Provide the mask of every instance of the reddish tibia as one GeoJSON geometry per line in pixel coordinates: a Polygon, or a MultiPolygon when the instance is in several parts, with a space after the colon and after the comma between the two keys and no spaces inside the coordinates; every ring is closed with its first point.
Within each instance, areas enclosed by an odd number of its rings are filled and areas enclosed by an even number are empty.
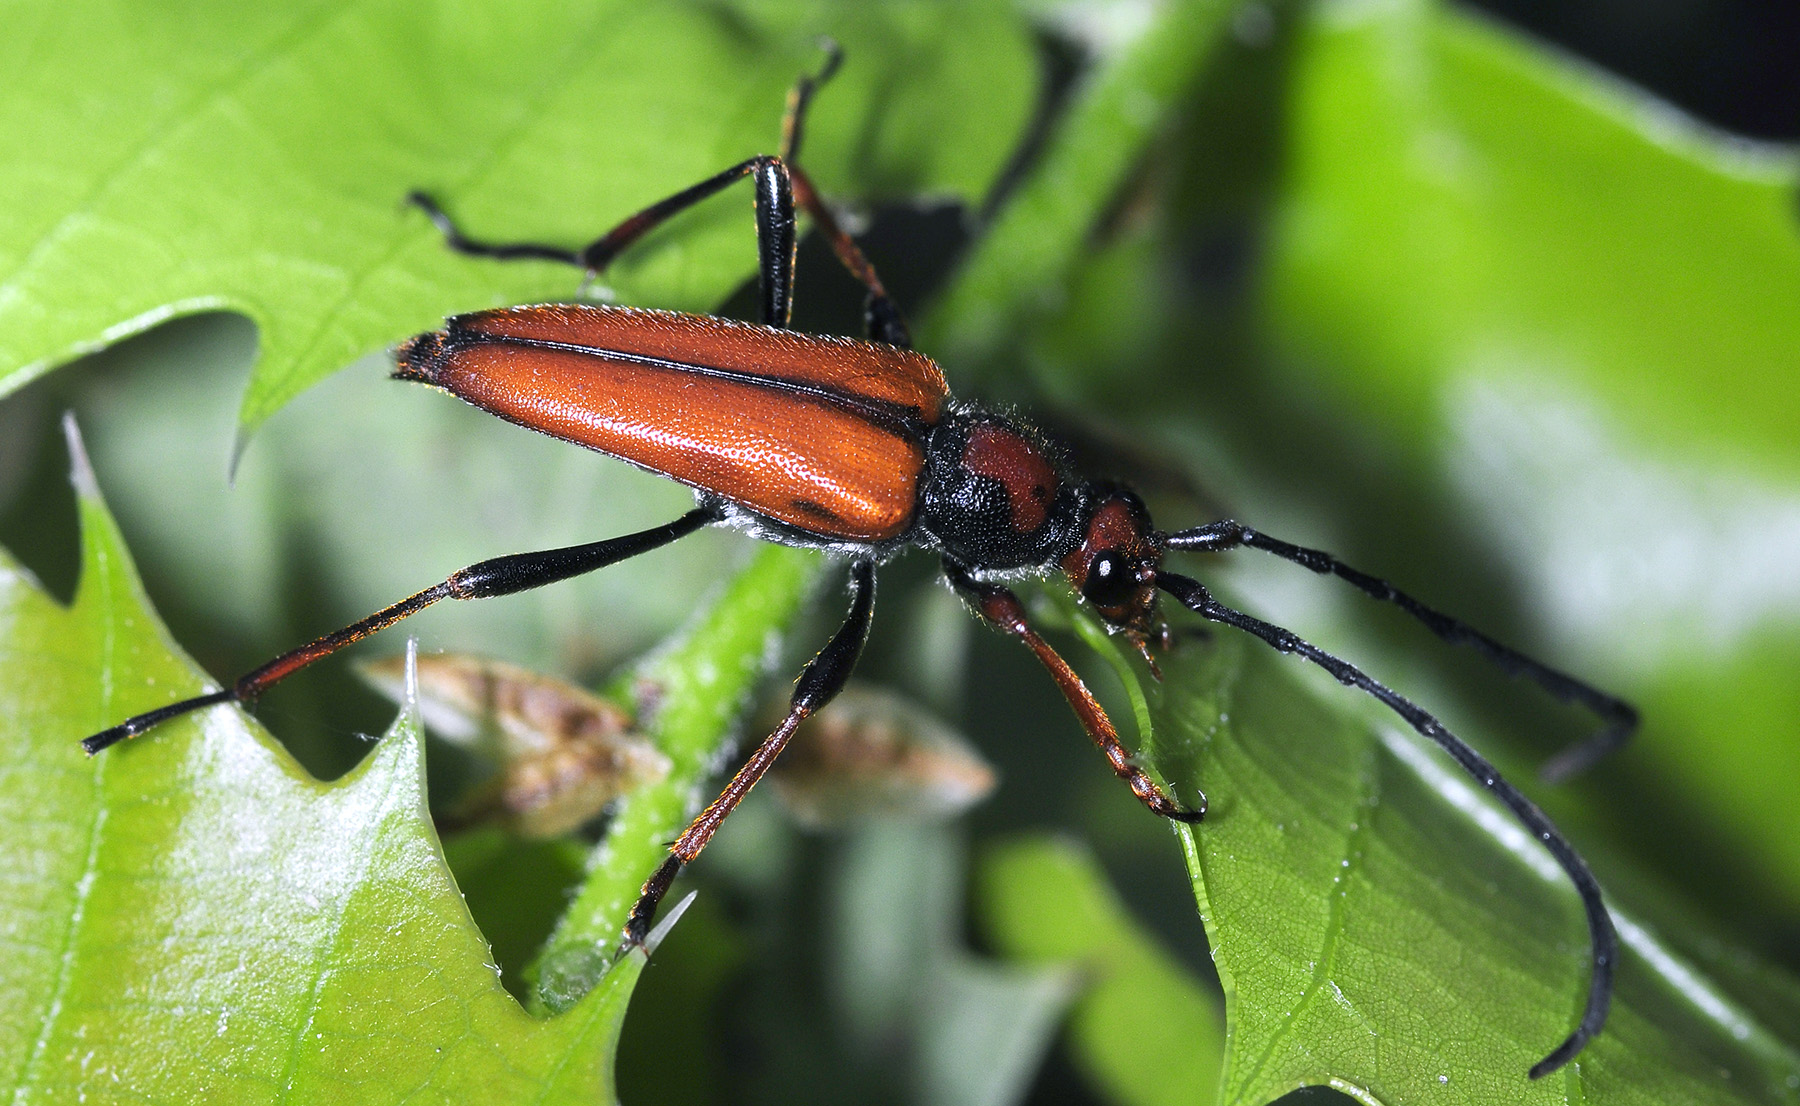
{"type": "Polygon", "coordinates": [[[1003,632],[1019,638],[1045,666],[1086,731],[1118,777],[1125,782],[1140,801],[1153,812],[1180,822],[1198,823],[1204,815],[1204,798],[1196,810],[1186,810],[1170,799],[1150,776],[1135,764],[1104,709],[1071,666],[1031,628],[1019,600],[1009,589],[970,581],[976,593],[977,608],[984,619],[1003,632]]]}

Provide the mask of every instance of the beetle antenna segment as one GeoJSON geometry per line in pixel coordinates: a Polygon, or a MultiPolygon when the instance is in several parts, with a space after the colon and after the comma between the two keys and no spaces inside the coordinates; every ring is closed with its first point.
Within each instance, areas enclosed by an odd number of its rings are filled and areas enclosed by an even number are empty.
{"type": "Polygon", "coordinates": [[[1323,575],[1336,575],[1375,599],[1396,605],[1451,645],[1468,645],[1511,677],[1530,679],[1560,701],[1584,706],[1606,722],[1601,730],[1559,752],[1540,768],[1540,779],[1554,784],[1586,770],[1627,742],[1639,725],[1639,714],[1630,704],[1496,641],[1465,623],[1433,609],[1381,579],[1353,569],[1329,553],[1277,540],[1234,521],[1226,520],[1166,536],[1166,548],[1200,552],[1220,552],[1243,546],[1267,552],[1323,575]]]}
{"type": "Polygon", "coordinates": [[[1534,1080],[1565,1066],[1601,1029],[1609,1011],[1618,937],[1596,881],[1585,862],[1543,812],[1500,774],[1490,763],[1425,710],[1370,677],[1351,664],[1308,643],[1291,632],[1217,602],[1199,581],[1162,571],[1157,584],[1185,606],[1208,619],[1256,635],[1279,652],[1295,654],[1327,671],[1343,684],[1363,690],[1385,704],[1417,731],[1447,752],[1479,784],[1499,798],[1556,859],[1580,894],[1590,932],[1592,970],[1587,1002],[1579,1025],[1561,1044],[1529,1070],[1534,1080]]]}
{"type": "Polygon", "coordinates": [[[673,542],[724,517],[717,505],[700,506],[671,523],[629,535],[573,547],[493,558],[457,571],[442,582],[352,624],[281,655],[237,680],[231,687],[141,714],[81,741],[89,756],[182,714],[224,702],[252,703],[270,686],[306,666],[446,598],[476,599],[516,593],[584,574],[673,542]]]}
{"type": "Polygon", "coordinates": [[[1095,745],[1101,750],[1116,774],[1151,812],[1184,824],[1196,824],[1203,820],[1207,804],[1203,794],[1194,808],[1188,810],[1175,803],[1153,779],[1134,763],[1102,706],[1067,662],[1029,626],[1022,603],[1010,589],[975,579],[963,566],[947,560],[944,569],[954,588],[967,599],[983,619],[1001,631],[1020,639],[1048,670],[1095,745]]]}
{"type": "Polygon", "coordinates": [[[830,702],[842,689],[855,666],[869,634],[875,592],[874,562],[866,559],[853,562],[850,573],[851,604],[846,620],[826,645],[805,667],[798,678],[787,715],[748,757],[723,790],[691,823],[670,848],[670,853],[644,885],[626,921],[618,956],[645,942],[659,904],[679,871],[699,854],[716,831],[777,758],[800,723],[830,702]]]}

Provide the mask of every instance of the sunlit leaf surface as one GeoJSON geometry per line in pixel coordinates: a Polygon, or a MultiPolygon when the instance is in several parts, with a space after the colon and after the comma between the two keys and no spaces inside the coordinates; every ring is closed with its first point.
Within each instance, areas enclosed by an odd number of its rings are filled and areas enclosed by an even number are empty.
{"type": "Polygon", "coordinates": [[[78,738],[120,717],[203,690],[204,678],[172,646],[146,601],[118,533],[90,481],[82,486],[84,558],[79,594],[70,610],[56,605],[9,559],[0,564],[0,827],[9,845],[0,856],[0,994],[0,1069],[17,1101],[305,1102],[595,1101],[610,1094],[612,1050],[641,958],[629,958],[566,1016],[538,1022],[505,993],[445,865],[424,806],[421,735],[406,714],[351,775],[330,785],[312,780],[240,711],[214,707],[91,760],[80,754],[78,738]]]}
{"type": "MultiPolygon", "coordinates": [[[[933,6],[746,5],[746,9],[622,1],[435,8],[378,0],[248,7],[227,3],[171,7],[94,1],[18,12],[0,56],[8,76],[0,110],[9,121],[0,147],[0,391],[10,391],[58,362],[174,315],[224,307],[251,316],[261,331],[262,356],[240,412],[247,430],[326,374],[459,311],[573,295],[580,274],[558,264],[476,265],[445,250],[435,230],[400,201],[412,188],[428,189],[480,236],[582,245],[636,209],[756,153],[774,153],[786,88],[820,63],[819,35],[835,34],[852,58],[814,120],[806,155],[823,188],[857,178],[860,196],[971,192],[986,187],[1007,153],[992,135],[1016,133],[1029,106],[1030,58],[1022,24],[998,7],[973,8],[950,25],[933,6]],[[70,87],[76,73],[106,73],[105,81],[70,87]]],[[[719,203],[692,220],[681,237],[623,259],[606,284],[637,302],[694,309],[715,306],[751,268],[748,204],[719,203]]]]}

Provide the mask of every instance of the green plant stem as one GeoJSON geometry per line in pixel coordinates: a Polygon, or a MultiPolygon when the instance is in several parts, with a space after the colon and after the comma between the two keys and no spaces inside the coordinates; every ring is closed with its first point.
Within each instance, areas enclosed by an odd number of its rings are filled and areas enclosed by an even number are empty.
{"type": "Polygon", "coordinates": [[[647,735],[672,761],[669,777],[622,800],[605,839],[597,846],[581,889],[546,944],[535,967],[535,999],[544,1012],[559,1013],[576,1003],[610,970],[623,924],[644,880],[665,857],[667,847],[694,814],[723,755],[735,736],[735,725],[773,650],[769,646],[802,608],[823,563],[819,554],[768,545],[681,634],[627,677],[623,691],[639,702],[647,735]]]}
{"type": "Polygon", "coordinates": [[[1194,60],[1207,54],[1235,8],[1215,1],[1166,4],[1129,43],[1096,61],[1072,95],[1067,115],[1038,159],[922,328],[921,345],[948,363],[977,369],[994,364],[1022,327],[1063,307],[1062,280],[1076,260],[1085,255],[1088,240],[1143,151],[1200,70],[1194,60]]]}

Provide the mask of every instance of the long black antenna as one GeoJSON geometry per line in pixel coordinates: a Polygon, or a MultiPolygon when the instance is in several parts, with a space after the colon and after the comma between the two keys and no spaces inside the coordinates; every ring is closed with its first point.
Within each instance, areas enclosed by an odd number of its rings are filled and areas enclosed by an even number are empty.
{"type": "Polygon", "coordinates": [[[1159,573],[1157,583],[1185,606],[1210,620],[1256,635],[1279,652],[1295,654],[1329,672],[1342,683],[1374,696],[1446,752],[1480,785],[1500,799],[1556,859],[1580,894],[1590,932],[1592,969],[1586,1006],[1579,1025],[1564,1041],[1529,1070],[1534,1080],[1565,1066],[1602,1029],[1609,1011],[1618,938],[1595,878],[1579,854],[1541,810],[1499,774],[1489,762],[1424,709],[1363,673],[1355,666],[1303,640],[1289,630],[1258,619],[1216,601],[1199,581],[1166,571],[1159,573]]]}
{"type": "Polygon", "coordinates": [[[1396,605],[1448,643],[1471,647],[1510,676],[1529,679],[1563,702],[1581,704],[1606,722],[1601,730],[1559,752],[1540,768],[1539,777],[1554,784],[1584,771],[1628,741],[1639,725],[1638,711],[1622,700],[1506,646],[1457,619],[1433,609],[1381,579],[1356,570],[1326,552],[1281,541],[1236,522],[1226,520],[1165,536],[1167,549],[1216,553],[1243,546],[1267,552],[1323,575],[1336,575],[1375,599],[1396,605]]]}

